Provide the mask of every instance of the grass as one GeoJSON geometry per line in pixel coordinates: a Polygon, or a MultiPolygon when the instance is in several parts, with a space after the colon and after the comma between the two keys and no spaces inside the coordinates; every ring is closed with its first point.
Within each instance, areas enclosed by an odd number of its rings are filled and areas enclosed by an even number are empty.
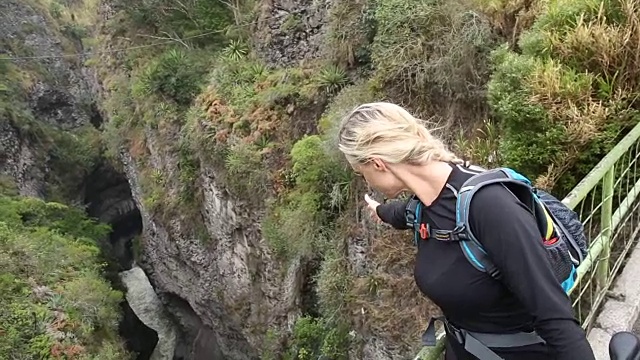
{"type": "Polygon", "coordinates": [[[632,40],[637,33],[639,8],[635,3],[624,0],[608,2],[606,6],[594,1],[575,2],[555,1],[546,6],[528,30],[524,31],[519,42],[522,55],[503,48],[495,52],[496,70],[489,88],[490,102],[499,122],[502,138],[501,152],[506,163],[522,169],[540,186],[561,193],[571,188],[615,142],[617,138],[632,126],[637,107],[635,94],[637,85],[631,78],[637,77],[635,65],[627,68],[626,63],[635,64],[637,43],[632,40]],[[513,82],[516,78],[525,79],[520,83],[513,82]],[[611,64],[619,66],[614,73],[611,64]],[[525,148],[536,151],[521,151],[525,148]]]}
{"type": "Polygon", "coordinates": [[[333,61],[341,66],[352,68],[357,67],[367,67],[371,61],[370,56],[370,44],[373,39],[374,27],[371,2],[365,1],[354,1],[343,0],[335,2],[329,11],[327,44],[333,61]]]}

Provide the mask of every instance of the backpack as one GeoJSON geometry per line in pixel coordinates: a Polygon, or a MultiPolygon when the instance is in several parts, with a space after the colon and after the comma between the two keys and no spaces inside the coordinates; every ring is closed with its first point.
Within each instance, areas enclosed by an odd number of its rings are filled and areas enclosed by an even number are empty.
{"type": "Polygon", "coordinates": [[[442,241],[458,241],[465,256],[472,266],[481,272],[485,272],[497,280],[501,278],[500,272],[489,258],[482,245],[470,230],[469,221],[470,202],[474,194],[484,186],[495,183],[500,183],[528,208],[535,217],[543,245],[557,280],[566,292],[573,288],[577,275],[577,268],[587,255],[588,249],[583,226],[577,214],[552,195],[534,187],[529,179],[513,170],[505,167],[482,171],[474,175],[465,182],[458,191],[456,206],[456,227],[451,230],[433,229],[427,224],[421,222],[422,203],[415,195],[410,198],[405,209],[405,217],[408,226],[414,229],[414,245],[417,246],[418,238],[442,241]]]}

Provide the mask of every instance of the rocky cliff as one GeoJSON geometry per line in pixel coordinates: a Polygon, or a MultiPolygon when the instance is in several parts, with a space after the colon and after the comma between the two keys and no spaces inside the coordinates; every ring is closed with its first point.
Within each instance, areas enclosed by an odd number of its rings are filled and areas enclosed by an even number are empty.
{"type": "MultiPolygon", "coordinates": [[[[319,212],[334,209],[323,201],[307,211],[294,195],[300,191],[324,197],[327,190],[334,193],[332,203],[348,196],[332,182],[341,181],[345,187],[351,180],[339,172],[328,178],[329,190],[301,180],[342,165],[314,162],[323,168],[303,174],[296,167],[307,168],[318,157],[305,151],[322,151],[317,140],[319,118],[330,122],[352,103],[375,98],[368,85],[357,84],[327,107],[340,89],[357,81],[366,70],[368,33],[366,4],[324,1],[230,2],[213,13],[190,13],[208,1],[192,1],[179,11],[161,0],[149,7],[117,1],[53,3],[35,1],[26,3],[11,1],[3,3],[3,53],[10,57],[11,83],[24,111],[17,116],[4,108],[1,172],[16,180],[22,194],[86,204],[88,213],[114,227],[106,249],[115,257],[115,270],[128,270],[135,261],[145,272],[157,294],[180,329],[174,352],[177,359],[253,359],[312,351],[336,358],[392,359],[414,350],[415,343],[398,344],[388,333],[393,330],[368,323],[369,312],[386,305],[390,298],[371,304],[359,301],[344,303],[346,281],[352,275],[363,284],[376,274],[377,260],[369,258],[374,232],[364,232],[357,236],[323,233],[316,240],[313,229],[333,226],[371,228],[366,219],[334,218],[322,226],[319,212]],[[201,39],[202,23],[221,27],[201,39]],[[318,333],[312,342],[303,338],[306,325],[318,333]],[[249,83],[224,76],[250,72],[249,83]],[[338,323],[322,320],[322,311],[330,318],[349,314],[338,323]],[[207,84],[208,65],[219,69],[207,84]],[[307,224],[286,222],[309,217],[307,224]],[[291,144],[305,138],[296,151],[291,144]],[[276,206],[288,197],[291,204],[276,206]],[[300,321],[301,316],[310,316],[311,322],[300,321]],[[352,18],[350,27],[340,22],[352,18]],[[251,88],[246,95],[234,92],[251,88]]],[[[131,346],[147,356],[154,350],[146,343],[131,346]]],[[[339,205],[360,218],[357,205],[339,205]]],[[[144,307],[133,304],[124,307],[129,315],[144,307]]],[[[363,191],[357,183],[350,191],[363,191]]],[[[135,337],[128,328],[122,334],[135,337]]]]}
{"type": "MultiPolygon", "coordinates": [[[[168,217],[149,203],[149,187],[143,178],[156,170],[160,174],[166,195],[180,191],[180,178],[184,164],[180,152],[174,145],[180,141],[180,127],[167,124],[162,128],[143,127],[143,149],[123,148],[120,156],[137,205],[142,214],[143,228],[140,263],[150,277],[157,291],[184,329],[196,352],[198,347],[219,348],[225,359],[253,359],[260,358],[266,331],[290,329],[304,308],[303,283],[310,281],[308,267],[303,259],[298,258],[288,263],[282,263],[276,258],[261,234],[261,224],[265,210],[251,202],[230,193],[222,174],[225,170],[214,163],[199,160],[191,188],[184,189],[197,195],[201,201],[190,205],[189,214],[171,213],[168,217]]],[[[266,42],[263,47],[275,65],[294,62],[318,49],[320,41],[308,46],[290,38],[278,47],[266,42]],[[296,55],[289,54],[291,43],[297,43],[296,55]]],[[[266,13],[273,14],[281,6],[290,14],[304,16],[310,4],[276,4],[266,13]]],[[[276,38],[288,38],[279,31],[280,26],[270,19],[266,26],[279,28],[268,32],[276,38]]],[[[314,14],[316,22],[311,31],[318,32],[322,24],[322,15],[314,14]]],[[[243,182],[241,176],[226,181],[243,182]]],[[[199,353],[194,358],[206,358],[207,353],[199,353]]],[[[314,111],[312,106],[304,114],[314,111]]],[[[308,35],[308,31],[299,32],[308,35]]],[[[302,110],[292,109],[297,113],[302,110]]]]}
{"type": "Polygon", "coordinates": [[[68,52],[78,50],[77,44],[56,31],[57,27],[52,25],[52,21],[38,9],[21,2],[11,0],[0,3],[1,22],[0,26],[2,57],[20,58],[16,60],[2,60],[4,84],[12,88],[2,90],[11,93],[3,99],[2,110],[2,156],[0,164],[0,172],[16,179],[21,193],[27,195],[42,196],[46,194],[45,184],[48,173],[46,164],[51,160],[49,154],[42,151],[39,137],[24,135],[36,133],[38,126],[51,126],[57,129],[72,129],[89,124],[93,116],[88,80],[89,70],[85,67],[77,65],[82,63],[66,60],[62,55],[68,52]],[[21,82],[9,82],[16,79],[21,82]]]}
{"type": "MultiPolygon", "coordinates": [[[[368,189],[335,154],[335,127],[341,116],[359,103],[386,99],[402,104],[421,117],[445,126],[442,134],[459,153],[488,166],[497,162],[517,165],[545,186],[563,188],[588,167],[629,124],[632,112],[623,111],[605,132],[603,119],[633,106],[623,98],[610,99],[610,109],[587,117],[603,120],[592,124],[601,136],[589,141],[574,124],[600,105],[585,103],[582,112],[565,112],[557,103],[583,101],[596,93],[613,97],[613,91],[578,87],[584,92],[558,102],[544,91],[545,81],[558,85],[572,71],[545,63],[537,38],[553,37],[546,29],[524,41],[525,55],[512,51],[521,32],[532,24],[536,10],[526,0],[498,9],[473,7],[464,1],[234,0],[136,1],[114,0],[10,0],[0,3],[1,52],[0,70],[0,174],[16,183],[22,194],[84,205],[89,214],[114,227],[104,250],[113,256],[112,271],[132,270],[122,274],[132,284],[147,278],[155,291],[128,297],[143,302],[123,306],[127,315],[122,332],[132,348],[148,358],[160,337],[131,314],[163,305],[176,329],[173,354],[176,359],[299,359],[307,357],[338,359],[401,359],[415,354],[427,318],[439,310],[416,291],[411,273],[414,250],[408,237],[371,224],[360,200],[368,189]],[[561,183],[557,169],[571,173],[561,183]],[[538,136],[547,130],[552,138],[538,136]]],[[[604,84],[612,75],[603,70],[579,84],[604,84]]],[[[574,51],[554,42],[560,62],[576,64],[568,55],[574,51]]],[[[174,339],[172,330],[164,329],[162,339],[174,339]]],[[[546,27],[564,22],[542,18],[546,27]]],[[[557,96],[573,96],[574,92],[559,91],[557,96]]],[[[571,11],[562,8],[547,17],[571,11]]],[[[152,328],[167,321],[149,322],[152,328]]]]}

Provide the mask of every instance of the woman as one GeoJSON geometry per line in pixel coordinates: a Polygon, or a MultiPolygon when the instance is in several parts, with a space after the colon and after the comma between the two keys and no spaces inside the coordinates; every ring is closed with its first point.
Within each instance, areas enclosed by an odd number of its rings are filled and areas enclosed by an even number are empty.
{"type": "MultiPolygon", "coordinates": [[[[472,267],[456,243],[436,240],[419,241],[414,273],[416,283],[421,292],[441,308],[447,320],[446,360],[469,360],[481,358],[531,360],[555,359],[562,360],[576,359],[591,360],[595,357],[583,331],[573,315],[570,300],[556,279],[541,245],[539,232],[534,218],[507,189],[499,185],[489,185],[476,193],[470,208],[470,227],[502,274],[499,281],[472,267]],[[487,346],[493,352],[493,356],[471,351],[472,339],[461,337],[464,331],[496,334],[533,333],[539,341],[528,345],[516,346],[511,345],[487,346]]],[[[434,228],[451,229],[455,227],[455,208],[457,191],[467,179],[477,172],[466,166],[405,109],[393,104],[380,102],[361,105],[343,120],[338,133],[338,147],[356,172],[362,175],[371,187],[379,191],[389,198],[394,198],[406,191],[414,193],[423,205],[422,220],[434,228]]],[[[393,201],[382,205],[366,196],[366,200],[374,217],[399,229],[408,229],[404,216],[405,202],[393,201]]]]}

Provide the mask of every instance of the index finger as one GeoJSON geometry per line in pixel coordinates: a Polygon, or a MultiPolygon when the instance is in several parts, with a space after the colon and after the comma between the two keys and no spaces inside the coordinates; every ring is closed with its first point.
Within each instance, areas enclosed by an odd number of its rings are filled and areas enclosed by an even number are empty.
{"type": "Polygon", "coordinates": [[[371,206],[376,206],[380,203],[370,197],[369,194],[365,194],[365,201],[371,206]]]}

